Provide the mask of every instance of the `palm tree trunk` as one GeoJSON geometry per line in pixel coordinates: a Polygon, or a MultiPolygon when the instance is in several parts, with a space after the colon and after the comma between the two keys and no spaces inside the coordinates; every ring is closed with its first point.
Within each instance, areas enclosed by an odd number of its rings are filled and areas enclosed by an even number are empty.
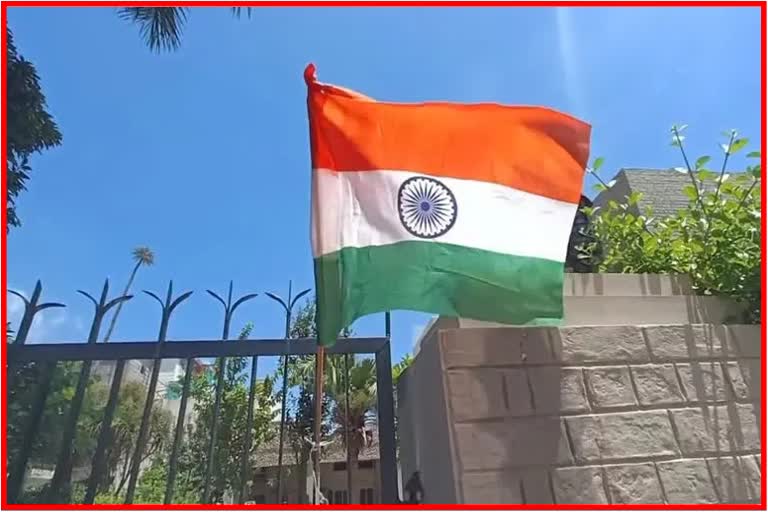
{"type": "MultiPolygon", "coordinates": [[[[106,334],[104,338],[104,343],[108,342],[112,334],[116,324],[117,319],[121,311],[123,305],[125,301],[121,301],[121,302],[117,304],[115,311],[112,317],[106,334]]],[[[122,296],[127,295],[131,287],[136,275],[138,270],[142,263],[139,259],[134,267],[124,290],[122,296]]]]}
{"type": "Polygon", "coordinates": [[[349,373],[350,357],[348,353],[344,355],[344,370],[345,374],[344,383],[345,388],[344,392],[345,406],[345,421],[346,423],[344,443],[346,448],[346,461],[347,469],[346,476],[347,480],[346,483],[348,495],[348,503],[352,505],[353,499],[352,456],[352,449],[350,445],[350,430],[352,422],[350,416],[350,377],[349,373]]]}
{"type": "MultiPolygon", "coordinates": [[[[353,500],[353,473],[354,469],[353,464],[353,456],[351,447],[347,444],[346,458],[347,469],[346,476],[346,484],[348,495],[348,503],[351,504],[355,503],[353,500]]],[[[349,433],[347,432],[347,439],[349,438],[349,433]]],[[[349,427],[347,427],[347,431],[349,430],[349,427]]],[[[347,440],[348,444],[350,442],[347,440]]]]}
{"type": "Polygon", "coordinates": [[[297,477],[296,481],[297,487],[297,503],[301,504],[305,503],[306,489],[306,483],[308,475],[308,468],[309,454],[302,450],[299,461],[297,459],[297,477]]]}
{"type": "Polygon", "coordinates": [[[348,504],[359,504],[359,500],[354,499],[353,477],[353,473],[357,471],[358,461],[359,455],[350,453],[348,456],[348,470],[347,474],[348,480],[347,484],[349,489],[349,494],[348,504]]]}

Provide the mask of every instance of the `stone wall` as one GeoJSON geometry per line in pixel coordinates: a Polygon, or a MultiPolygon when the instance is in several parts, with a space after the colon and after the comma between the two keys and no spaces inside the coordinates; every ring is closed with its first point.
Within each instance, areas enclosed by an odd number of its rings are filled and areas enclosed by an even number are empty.
{"type": "Polygon", "coordinates": [[[421,471],[427,503],[749,503],[760,502],[760,326],[669,325],[544,328],[465,328],[434,331],[403,379],[399,393],[401,452],[404,480],[415,470],[421,471]]]}

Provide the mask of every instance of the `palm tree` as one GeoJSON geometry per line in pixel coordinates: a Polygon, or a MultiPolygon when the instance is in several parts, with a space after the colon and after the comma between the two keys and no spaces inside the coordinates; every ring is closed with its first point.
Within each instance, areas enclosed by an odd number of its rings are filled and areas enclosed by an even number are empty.
{"type": "MultiPolygon", "coordinates": [[[[185,7],[126,7],[118,9],[118,16],[125,20],[138,25],[142,37],[150,50],[160,53],[161,50],[170,51],[176,50],[180,47],[182,30],[187,20],[189,8],[185,7]]],[[[232,12],[235,17],[240,18],[242,14],[242,7],[232,7],[232,12]]],[[[252,8],[248,7],[245,10],[248,17],[250,17],[252,8]]]]}
{"type": "Polygon", "coordinates": [[[374,360],[368,358],[354,361],[348,368],[348,383],[346,377],[345,357],[330,357],[328,367],[328,392],[334,402],[333,415],[333,420],[337,426],[337,433],[341,433],[344,445],[347,451],[347,487],[349,495],[349,503],[355,503],[353,496],[353,473],[361,452],[370,442],[365,427],[367,422],[375,412],[377,403],[376,384],[376,374],[374,360]]]}
{"type": "MultiPolygon", "coordinates": [[[[132,252],[132,256],[135,264],[122,295],[127,295],[129,292],[136,275],[141,265],[150,266],[154,264],[154,255],[150,248],[145,246],[136,247],[132,252]]],[[[107,332],[104,339],[105,343],[109,341],[114,329],[124,301],[117,304],[115,311],[113,315],[107,332]]]]}

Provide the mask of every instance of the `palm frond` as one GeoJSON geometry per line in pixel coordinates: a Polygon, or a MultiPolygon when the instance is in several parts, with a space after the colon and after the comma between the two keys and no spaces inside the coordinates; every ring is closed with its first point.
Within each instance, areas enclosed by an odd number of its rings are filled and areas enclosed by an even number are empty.
{"type": "Polygon", "coordinates": [[[172,51],[178,49],[181,43],[181,34],[187,19],[187,8],[183,7],[125,7],[118,10],[118,15],[122,19],[138,25],[142,37],[151,50],[157,52],[163,50],[172,51]]]}
{"type": "MultiPolygon", "coordinates": [[[[242,16],[243,11],[243,7],[231,7],[234,16],[238,18],[242,16]]],[[[245,10],[246,15],[250,20],[251,16],[253,7],[246,7],[245,10]]]]}
{"type": "Polygon", "coordinates": [[[140,246],[133,249],[132,253],[134,261],[138,262],[142,265],[151,266],[154,262],[154,254],[152,250],[148,247],[144,246],[140,246]]]}

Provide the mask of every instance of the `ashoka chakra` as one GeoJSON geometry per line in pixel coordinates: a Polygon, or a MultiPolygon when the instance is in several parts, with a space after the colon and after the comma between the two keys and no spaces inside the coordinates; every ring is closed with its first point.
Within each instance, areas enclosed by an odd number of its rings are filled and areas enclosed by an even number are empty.
{"type": "Polygon", "coordinates": [[[435,238],[441,236],[451,229],[455,222],[457,214],[457,205],[454,195],[446,186],[436,179],[425,177],[412,177],[403,182],[398,192],[398,209],[400,220],[408,232],[420,238],[435,238]]]}

